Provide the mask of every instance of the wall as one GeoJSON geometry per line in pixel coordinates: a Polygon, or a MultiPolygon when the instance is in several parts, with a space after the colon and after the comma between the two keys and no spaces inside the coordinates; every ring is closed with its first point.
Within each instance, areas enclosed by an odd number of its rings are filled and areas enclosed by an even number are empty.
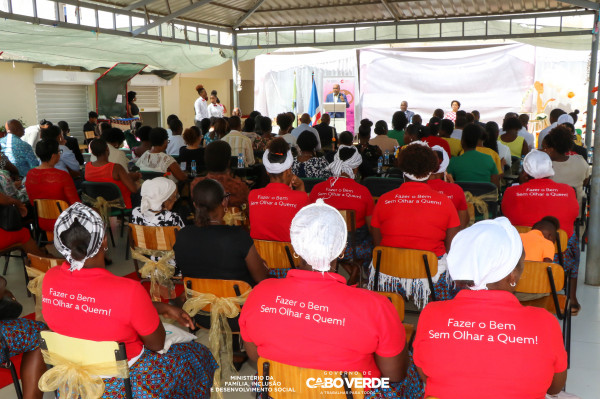
{"type": "Polygon", "coordinates": [[[12,62],[0,62],[0,85],[3,89],[0,99],[0,122],[3,127],[5,122],[10,119],[22,119],[26,125],[33,125],[37,124],[36,106],[35,97],[35,87],[33,79],[33,69],[36,64],[24,63],[14,63],[14,69],[12,62]]]}

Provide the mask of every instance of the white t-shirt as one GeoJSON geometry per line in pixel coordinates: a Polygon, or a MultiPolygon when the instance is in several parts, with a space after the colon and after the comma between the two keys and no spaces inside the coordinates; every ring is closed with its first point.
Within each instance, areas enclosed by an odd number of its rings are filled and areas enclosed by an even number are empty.
{"type": "Polygon", "coordinates": [[[172,163],[176,163],[176,160],[171,156],[165,153],[151,153],[150,151],[146,151],[135,163],[142,171],[153,171],[162,173],[166,173],[169,167],[172,163]]]}
{"type": "Polygon", "coordinates": [[[590,167],[587,162],[579,155],[570,155],[567,161],[563,162],[558,162],[554,161],[552,162],[555,175],[550,178],[557,183],[563,183],[575,188],[577,194],[577,198],[581,207],[581,203],[583,195],[583,181],[590,176],[590,167]]]}
{"type": "MultiPolygon", "coordinates": [[[[518,136],[524,137],[524,138],[528,145],[530,150],[534,148],[534,145],[535,139],[533,134],[527,131],[528,130],[524,127],[518,132],[518,136]]],[[[500,135],[504,134],[501,131],[500,135]]]]}
{"type": "Polygon", "coordinates": [[[167,154],[172,155],[179,155],[179,152],[181,147],[186,145],[184,140],[182,136],[180,135],[173,135],[169,138],[169,142],[166,151],[167,154]]]}
{"type": "Polygon", "coordinates": [[[207,102],[202,97],[198,97],[194,104],[195,112],[195,120],[200,121],[205,118],[209,118],[209,116],[207,106],[207,102]]]}
{"type": "Polygon", "coordinates": [[[210,103],[207,107],[209,117],[213,117],[222,118],[224,113],[224,107],[220,104],[214,104],[210,103]]]}

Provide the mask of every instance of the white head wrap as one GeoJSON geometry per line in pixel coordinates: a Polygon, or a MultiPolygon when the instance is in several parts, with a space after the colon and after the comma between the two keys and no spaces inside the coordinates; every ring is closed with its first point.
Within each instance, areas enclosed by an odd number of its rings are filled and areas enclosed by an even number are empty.
{"type": "Polygon", "coordinates": [[[347,239],[347,227],[344,219],[336,209],[324,203],[322,199],[318,199],[316,203],[306,206],[299,211],[293,219],[290,230],[291,243],[296,253],[304,259],[314,270],[321,271],[328,271],[330,268],[330,263],[343,252],[347,239]]]}
{"type": "MultiPolygon", "coordinates": [[[[403,172],[403,175],[407,178],[414,181],[418,181],[420,182],[427,181],[431,175],[431,173],[428,174],[424,177],[417,177],[406,172],[403,172]]],[[[419,140],[415,141],[414,141],[407,145],[421,145],[426,147],[430,146],[425,142],[419,140]]]]}
{"type": "Polygon", "coordinates": [[[442,152],[443,156],[442,162],[441,163],[436,173],[444,173],[446,170],[449,164],[449,157],[447,153],[444,149],[444,148],[438,145],[436,145],[431,149],[434,151],[438,151],[442,152]]]}
{"type": "Polygon", "coordinates": [[[282,163],[272,163],[268,160],[269,150],[267,149],[263,155],[263,163],[268,173],[277,174],[283,173],[285,171],[291,168],[293,161],[293,157],[291,151],[292,150],[288,150],[285,161],[282,163]]]}
{"type": "Polygon", "coordinates": [[[545,152],[534,149],[527,154],[524,159],[523,164],[523,168],[527,174],[535,179],[544,178],[554,176],[555,172],[554,173],[552,161],[549,155],[545,152]]]}
{"type": "Polygon", "coordinates": [[[566,123],[574,124],[573,118],[568,114],[563,114],[561,115],[560,115],[557,121],[557,124],[560,125],[566,123]]]}
{"type": "Polygon", "coordinates": [[[70,265],[70,271],[75,271],[79,270],[83,267],[86,260],[96,255],[100,249],[105,233],[105,227],[102,219],[100,215],[92,209],[78,202],[72,205],[60,214],[55,223],[54,230],[54,244],[56,248],[66,259],[70,265]],[[77,221],[89,232],[91,236],[85,256],[82,260],[75,260],[71,255],[71,249],[64,244],[61,239],[61,234],[73,225],[77,221]]]}
{"type": "Polygon", "coordinates": [[[157,212],[162,210],[162,205],[166,200],[170,198],[173,193],[177,188],[173,181],[164,177],[157,177],[151,180],[147,180],[142,184],[141,193],[142,198],[141,203],[141,212],[144,214],[149,213],[148,217],[152,217],[153,213],[150,211],[155,211],[157,212]]]}
{"type": "Polygon", "coordinates": [[[358,150],[354,146],[340,145],[337,151],[334,156],[334,161],[328,166],[334,177],[339,177],[341,173],[345,173],[351,178],[355,177],[353,169],[358,168],[362,163],[362,157],[358,150]],[[354,150],[354,153],[352,157],[344,161],[340,160],[339,153],[344,148],[349,148],[354,150]]]}
{"type": "Polygon", "coordinates": [[[487,220],[481,221],[460,232],[454,237],[447,258],[448,269],[453,280],[470,280],[474,281],[474,286],[469,288],[473,290],[487,290],[487,284],[498,282],[504,278],[514,270],[523,252],[523,245],[518,231],[512,226],[507,218],[500,217],[493,220],[487,220]]]}

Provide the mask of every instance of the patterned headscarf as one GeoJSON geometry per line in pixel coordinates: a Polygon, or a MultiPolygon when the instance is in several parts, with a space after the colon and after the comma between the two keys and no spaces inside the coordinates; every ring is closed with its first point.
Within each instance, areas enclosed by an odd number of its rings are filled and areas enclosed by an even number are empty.
{"type": "Polygon", "coordinates": [[[346,173],[352,180],[355,176],[353,170],[359,167],[362,163],[362,157],[358,150],[355,146],[340,145],[338,150],[334,156],[334,161],[328,166],[334,177],[339,177],[342,173],[346,173]],[[354,150],[353,156],[346,160],[342,161],[339,156],[340,151],[344,148],[349,148],[354,150]]]}
{"type": "Polygon", "coordinates": [[[105,235],[105,227],[101,217],[96,211],[78,202],[72,205],[60,214],[56,221],[54,229],[54,243],[56,248],[66,259],[70,265],[70,271],[80,270],[84,265],[85,261],[98,253],[105,235]],[[71,255],[71,249],[66,246],[61,240],[61,234],[70,228],[76,221],[82,225],[91,235],[85,257],[81,260],[75,260],[71,255]]]}

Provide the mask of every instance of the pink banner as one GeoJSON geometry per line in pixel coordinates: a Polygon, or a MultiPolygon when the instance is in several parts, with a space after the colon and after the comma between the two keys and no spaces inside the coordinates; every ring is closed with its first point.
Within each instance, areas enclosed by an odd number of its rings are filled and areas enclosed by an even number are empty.
{"type": "MultiPolygon", "coordinates": [[[[349,103],[349,107],[346,110],[346,129],[354,134],[354,129],[355,89],[355,78],[350,76],[351,77],[323,77],[323,92],[322,103],[329,102],[333,102],[333,100],[327,101],[327,96],[333,93],[333,84],[340,84],[340,93],[344,95],[349,103]]],[[[342,132],[338,132],[338,134],[342,132]]]]}

